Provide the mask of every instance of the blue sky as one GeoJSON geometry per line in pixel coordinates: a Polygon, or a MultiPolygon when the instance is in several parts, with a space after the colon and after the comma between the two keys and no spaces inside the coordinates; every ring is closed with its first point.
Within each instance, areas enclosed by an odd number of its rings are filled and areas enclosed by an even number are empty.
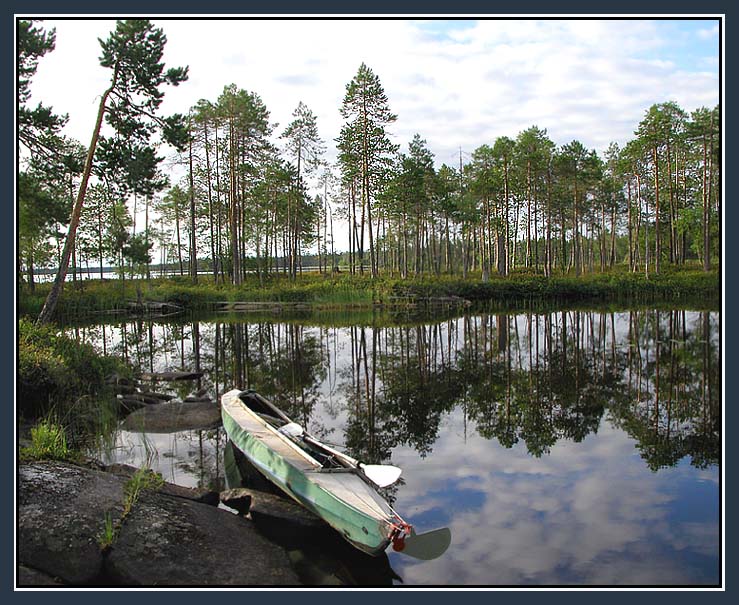
{"type": "Polygon", "coordinates": [[[659,25],[666,31],[665,43],[663,48],[657,51],[656,55],[663,60],[671,60],[686,70],[697,71],[716,68],[719,54],[718,19],[706,20],[692,20],[665,22],[659,25]]]}

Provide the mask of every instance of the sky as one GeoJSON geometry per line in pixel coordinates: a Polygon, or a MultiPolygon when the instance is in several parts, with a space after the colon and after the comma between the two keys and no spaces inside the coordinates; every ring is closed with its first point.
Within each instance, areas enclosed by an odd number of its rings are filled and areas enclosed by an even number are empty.
{"type": "MultiPolygon", "coordinates": [[[[335,140],[343,123],[339,111],[347,86],[363,61],[378,75],[398,120],[389,127],[392,138],[405,151],[415,132],[425,139],[438,167],[445,163],[457,166],[461,150],[464,162],[479,145],[492,144],[499,135],[513,137],[533,124],[546,131],[557,146],[577,139],[600,154],[613,140],[621,145],[628,141],[651,104],[672,101],[689,111],[719,103],[719,21],[715,19],[674,20],[497,19],[493,17],[479,20],[297,19],[268,20],[245,17],[209,20],[198,18],[153,20],[168,36],[164,59],[168,67],[189,65],[190,80],[176,88],[167,88],[161,113],[187,112],[200,98],[215,101],[228,83],[258,94],[270,110],[276,137],[287,127],[300,100],[317,115],[319,132],[327,146],[327,161],[335,160],[335,140]]],[[[110,70],[100,67],[98,38],[105,39],[114,26],[114,20],[75,20],[45,20],[45,28],[56,27],[56,50],[42,58],[32,85],[32,104],[39,101],[70,117],[65,133],[88,145],[99,99],[110,80],[110,70]]]]}

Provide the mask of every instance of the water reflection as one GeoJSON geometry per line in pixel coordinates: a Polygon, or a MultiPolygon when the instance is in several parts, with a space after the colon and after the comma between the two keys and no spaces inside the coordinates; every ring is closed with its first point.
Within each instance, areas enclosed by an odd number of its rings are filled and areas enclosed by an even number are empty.
{"type": "MultiPolygon", "coordinates": [[[[390,554],[392,566],[410,583],[492,584],[551,583],[714,583],[718,581],[718,467],[721,449],[720,353],[717,312],[635,310],[626,312],[573,311],[536,314],[483,314],[410,325],[312,326],[302,322],[266,321],[247,323],[231,316],[187,323],[143,321],[75,328],[77,335],[149,372],[168,369],[203,370],[204,378],[197,384],[174,384],[172,388],[181,398],[201,387],[215,397],[235,386],[257,389],[325,441],[345,447],[351,455],[370,462],[392,461],[404,468],[403,479],[385,495],[421,531],[449,524],[455,537],[449,553],[438,561],[417,566],[390,554]]],[[[222,485],[218,436],[205,435],[204,446],[212,452],[201,461],[190,445],[182,457],[182,437],[173,451],[166,443],[155,444],[160,456],[171,455],[179,461],[179,482],[222,485]]]]}

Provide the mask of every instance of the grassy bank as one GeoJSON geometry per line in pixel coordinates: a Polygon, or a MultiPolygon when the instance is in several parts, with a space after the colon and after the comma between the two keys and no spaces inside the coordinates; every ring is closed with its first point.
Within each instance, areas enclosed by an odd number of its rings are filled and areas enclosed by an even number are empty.
{"type": "MultiPolygon", "coordinates": [[[[293,281],[283,275],[270,276],[261,283],[256,277],[251,277],[241,286],[213,284],[212,279],[201,277],[199,285],[192,285],[186,277],[145,280],[90,280],[66,285],[58,307],[59,316],[75,316],[126,309],[129,301],[143,300],[178,304],[190,310],[206,310],[223,301],[273,301],[283,303],[307,303],[321,309],[371,308],[375,304],[398,307],[413,303],[423,303],[430,298],[456,296],[475,302],[488,302],[519,307],[544,303],[559,304],[612,302],[625,304],[638,303],[705,301],[720,301],[719,275],[715,270],[706,274],[698,269],[685,268],[678,270],[672,269],[660,275],[647,278],[642,274],[634,274],[618,269],[609,272],[575,276],[557,276],[550,278],[521,271],[507,277],[491,276],[489,281],[483,282],[478,275],[467,278],[447,276],[402,279],[385,276],[373,280],[367,276],[303,274],[293,281]]],[[[19,296],[20,313],[33,316],[40,313],[49,285],[40,285],[33,294],[22,289],[19,296]]]]}
{"type": "Polygon", "coordinates": [[[53,326],[38,326],[26,319],[21,319],[18,324],[18,370],[17,377],[18,395],[17,402],[19,415],[31,418],[52,414],[57,417],[63,417],[71,406],[78,405],[83,408],[88,399],[93,409],[105,397],[113,397],[106,383],[106,378],[113,374],[125,375],[131,372],[116,358],[97,354],[91,345],[80,343],[62,334],[53,326]]]}

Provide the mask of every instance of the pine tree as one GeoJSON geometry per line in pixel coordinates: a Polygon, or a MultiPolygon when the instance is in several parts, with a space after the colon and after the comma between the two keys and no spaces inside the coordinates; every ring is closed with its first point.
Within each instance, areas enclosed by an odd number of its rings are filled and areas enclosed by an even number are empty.
{"type": "Polygon", "coordinates": [[[67,121],[67,117],[54,114],[52,108],[39,104],[34,108],[30,108],[27,104],[31,99],[30,83],[37,70],[39,59],[55,49],[55,30],[45,31],[33,21],[19,20],[17,32],[18,46],[17,66],[18,78],[18,140],[32,156],[42,155],[50,158],[57,154],[58,134],[67,121]]]}
{"type": "Polygon", "coordinates": [[[297,270],[297,261],[300,246],[299,237],[301,227],[298,223],[298,193],[303,185],[303,174],[311,174],[320,163],[320,158],[325,149],[323,142],[318,133],[316,117],[310,109],[301,100],[293,114],[294,119],[280,136],[287,141],[287,151],[296,163],[296,182],[293,187],[291,223],[288,227],[290,235],[290,275],[294,280],[297,270]]]}
{"type": "Polygon", "coordinates": [[[100,41],[102,52],[100,64],[113,71],[110,86],[102,95],[78,193],[73,209],[61,259],[55,280],[38,319],[39,323],[48,323],[53,316],[66,275],[88,183],[96,156],[103,167],[136,192],[148,194],[166,184],[158,177],[156,167],[160,160],[150,144],[150,138],[156,130],[160,129],[166,142],[180,148],[186,144],[188,136],[180,115],[163,118],[155,116],[165,94],[159,89],[163,84],[177,85],[187,79],[187,68],[171,68],[165,71],[162,59],[166,38],[161,28],[156,28],[147,20],[117,21],[116,29],[106,41],[100,41]],[[101,136],[103,116],[116,133],[110,140],[101,136]]]}
{"type": "MultiPolygon", "coordinates": [[[[399,147],[390,141],[386,128],[398,118],[390,110],[387,97],[378,76],[362,62],[355,77],[347,85],[345,95],[340,112],[346,122],[338,139],[339,156],[346,173],[358,179],[362,207],[362,214],[366,213],[369,240],[371,273],[374,278],[378,272],[372,214],[373,201],[386,178],[392,162],[392,158],[399,147]]],[[[360,255],[360,272],[363,249],[363,244],[359,248],[360,255]]],[[[364,219],[360,227],[362,238],[364,233],[364,219]]]]}

